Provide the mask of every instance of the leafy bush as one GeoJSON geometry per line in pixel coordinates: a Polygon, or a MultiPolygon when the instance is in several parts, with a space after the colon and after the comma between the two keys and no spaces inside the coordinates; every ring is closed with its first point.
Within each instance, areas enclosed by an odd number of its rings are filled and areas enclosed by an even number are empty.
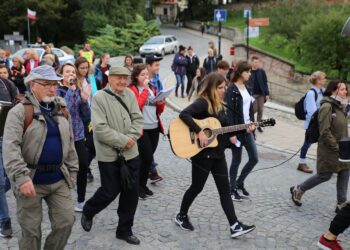
{"type": "MultiPolygon", "coordinates": [[[[136,14],[135,22],[127,24],[125,28],[114,27],[108,24],[104,27],[97,30],[98,35],[94,36],[89,36],[88,41],[90,42],[91,48],[95,53],[96,57],[104,53],[108,53],[112,56],[124,55],[129,53],[133,54],[136,53],[141,45],[152,36],[160,34],[159,26],[153,21],[146,21],[140,16],[136,14]]],[[[81,48],[81,46],[75,45],[75,51],[78,52],[81,48]]]]}
{"type": "Polygon", "coordinates": [[[343,26],[348,16],[348,11],[341,11],[337,9],[334,9],[318,15],[311,19],[309,23],[303,26],[298,37],[298,45],[300,49],[300,58],[303,63],[311,66],[314,70],[319,69],[328,72],[335,70],[338,72],[338,77],[346,78],[348,70],[348,66],[350,63],[350,39],[347,37],[342,37],[340,33],[343,26]]]}

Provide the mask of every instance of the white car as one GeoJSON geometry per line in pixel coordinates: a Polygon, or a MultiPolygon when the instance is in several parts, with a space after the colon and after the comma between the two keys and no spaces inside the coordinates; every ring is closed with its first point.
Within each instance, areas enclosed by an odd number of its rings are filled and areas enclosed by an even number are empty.
{"type": "MultiPolygon", "coordinates": [[[[13,65],[12,60],[14,56],[19,56],[24,59],[25,59],[24,56],[25,52],[31,49],[34,49],[36,53],[38,56],[39,61],[41,61],[45,51],[43,48],[25,48],[19,50],[9,57],[10,68],[13,65]]],[[[57,55],[60,63],[60,65],[64,64],[68,62],[73,63],[75,62],[75,59],[73,55],[70,55],[63,51],[63,50],[56,48],[52,48],[52,52],[56,55],[57,55]]]]}
{"type": "Polygon", "coordinates": [[[148,54],[153,54],[158,55],[163,57],[167,54],[171,53],[175,53],[178,51],[179,45],[178,41],[177,40],[174,36],[170,35],[164,35],[162,36],[156,36],[152,37],[147,41],[140,47],[139,52],[142,57],[146,56],[148,54]]]}

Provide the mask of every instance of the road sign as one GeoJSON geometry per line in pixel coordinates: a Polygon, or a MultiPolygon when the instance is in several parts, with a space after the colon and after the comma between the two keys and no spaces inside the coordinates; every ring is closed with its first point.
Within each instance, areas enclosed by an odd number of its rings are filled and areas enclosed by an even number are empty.
{"type": "Polygon", "coordinates": [[[244,18],[250,17],[249,18],[252,16],[252,10],[250,8],[246,8],[245,10],[244,8],[243,15],[244,18]]]}
{"type": "Polygon", "coordinates": [[[217,22],[226,22],[227,18],[227,10],[225,9],[215,9],[214,12],[214,21],[217,22]]]}
{"type": "Polygon", "coordinates": [[[255,26],[253,27],[262,26],[269,26],[269,18],[251,18],[249,21],[249,26],[255,26]]]}
{"type": "Polygon", "coordinates": [[[255,38],[259,37],[259,27],[249,27],[249,35],[248,35],[247,28],[245,28],[245,34],[247,37],[247,34],[250,39],[251,38],[255,38]]]}

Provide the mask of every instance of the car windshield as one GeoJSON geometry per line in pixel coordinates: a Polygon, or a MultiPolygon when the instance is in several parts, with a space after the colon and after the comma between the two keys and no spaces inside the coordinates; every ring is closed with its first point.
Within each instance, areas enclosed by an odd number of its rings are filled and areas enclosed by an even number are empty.
{"type": "Polygon", "coordinates": [[[164,42],[164,38],[160,37],[153,37],[151,38],[147,41],[145,43],[146,45],[153,44],[163,44],[164,42]]]}

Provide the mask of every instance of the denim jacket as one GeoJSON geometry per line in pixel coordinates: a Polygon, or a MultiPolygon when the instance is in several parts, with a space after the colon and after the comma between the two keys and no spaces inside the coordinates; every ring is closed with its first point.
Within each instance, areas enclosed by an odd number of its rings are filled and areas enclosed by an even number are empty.
{"type": "Polygon", "coordinates": [[[74,138],[75,142],[81,140],[85,138],[85,128],[89,125],[91,118],[91,113],[90,108],[88,102],[83,102],[80,93],[80,88],[74,91],[66,87],[60,87],[57,91],[57,95],[65,98],[66,103],[67,105],[67,109],[71,115],[74,138]]]}

